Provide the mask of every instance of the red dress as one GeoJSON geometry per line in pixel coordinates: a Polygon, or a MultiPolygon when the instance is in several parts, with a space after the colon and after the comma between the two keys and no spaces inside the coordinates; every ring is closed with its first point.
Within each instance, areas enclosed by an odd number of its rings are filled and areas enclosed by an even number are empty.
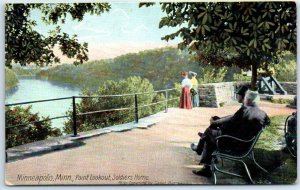
{"type": "Polygon", "coordinates": [[[190,92],[189,86],[186,86],[182,88],[182,91],[180,99],[180,103],[179,107],[183,109],[192,109],[191,95],[190,92]]]}

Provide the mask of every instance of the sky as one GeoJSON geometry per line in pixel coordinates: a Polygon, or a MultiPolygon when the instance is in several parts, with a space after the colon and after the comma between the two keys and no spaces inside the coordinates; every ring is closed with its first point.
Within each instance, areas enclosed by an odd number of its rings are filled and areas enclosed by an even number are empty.
{"type": "MultiPolygon", "coordinates": [[[[160,29],[158,27],[160,19],[165,15],[158,4],[154,6],[138,8],[138,3],[111,3],[111,7],[110,11],[99,15],[89,15],[87,14],[81,22],[74,21],[69,17],[67,18],[65,23],[61,26],[63,31],[71,35],[76,34],[80,42],[87,42],[89,45],[89,60],[95,60],[113,58],[120,55],[128,53],[133,53],[148,49],[159,48],[169,46],[175,46],[181,40],[177,38],[170,42],[163,41],[160,37],[176,32],[179,28],[168,27],[164,27],[160,29]]],[[[31,18],[37,21],[38,25],[34,28],[46,36],[48,31],[55,27],[44,24],[41,20],[41,15],[37,10],[31,14],[31,18]]],[[[62,62],[69,62],[70,60],[62,58],[62,62]]],[[[57,55],[61,56],[59,53],[57,55]]]]}

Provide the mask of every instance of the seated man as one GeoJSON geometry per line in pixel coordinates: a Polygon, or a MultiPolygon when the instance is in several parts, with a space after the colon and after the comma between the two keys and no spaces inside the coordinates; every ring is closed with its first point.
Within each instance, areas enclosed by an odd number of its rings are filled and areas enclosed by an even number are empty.
{"type": "Polygon", "coordinates": [[[203,150],[201,158],[200,163],[204,165],[203,169],[198,171],[193,171],[194,174],[209,177],[212,175],[210,167],[212,158],[212,154],[216,148],[216,137],[223,135],[228,135],[247,140],[252,138],[254,136],[261,130],[263,126],[269,124],[270,120],[266,113],[258,108],[257,103],[259,99],[259,93],[251,91],[247,91],[244,101],[244,108],[239,110],[232,116],[231,120],[218,129],[214,129],[208,130],[204,133],[204,143],[203,150]]]}
{"type": "MultiPolygon", "coordinates": [[[[213,132],[215,133],[219,133],[216,131],[212,131],[221,129],[223,125],[226,125],[226,123],[230,122],[230,121],[233,117],[233,115],[230,115],[225,117],[220,118],[217,116],[212,117],[210,120],[210,124],[211,124],[206,130],[204,133],[198,132],[199,136],[201,137],[198,144],[194,143],[191,144],[191,149],[197,152],[197,154],[201,155],[203,148],[205,140],[204,140],[207,133],[213,132]]],[[[244,100],[245,94],[248,89],[248,87],[246,86],[242,86],[236,91],[237,97],[237,101],[242,104],[241,108],[239,109],[241,112],[244,108],[243,102],[244,100]]],[[[236,112],[238,113],[240,111],[236,112]]]]}

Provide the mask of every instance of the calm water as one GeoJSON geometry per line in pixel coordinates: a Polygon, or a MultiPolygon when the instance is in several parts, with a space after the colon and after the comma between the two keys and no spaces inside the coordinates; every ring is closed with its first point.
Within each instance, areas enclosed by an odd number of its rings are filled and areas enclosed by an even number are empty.
{"type": "MultiPolygon", "coordinates": [[[[31,78],[19,78],[19,83],[17,88],[9,92],[6,92],[5,103],[14,103],[32,101],[57,98],[68,97],[72,96],[79,95],[80,89],[76,87],[66,84],[58,82],[49,81],[45,79],[31,78]]],[[[30,104],[23,105],[25,106],[32,105],[32,112],[39,112],[43,116],[47,116],[54,117],[66,115],[66,113],[71,107],[72,103],[72,99],[65,99],[67,100],[62,100],[30,104]]],[[[68,119],[66,118],[60,119],[52,120],[52,127],[62,128],[64,126],[63,123],[68,119]]]]}

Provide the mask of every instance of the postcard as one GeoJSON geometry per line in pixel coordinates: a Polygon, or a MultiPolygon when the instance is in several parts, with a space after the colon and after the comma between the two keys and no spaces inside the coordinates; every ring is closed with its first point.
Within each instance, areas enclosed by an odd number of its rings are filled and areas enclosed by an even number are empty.
{"type": "Polygon", "coordinates": [[[241,184],[248,185],[295,184],[297,177],[297,116],[296,3],[287,1],[207,2],[106,2],[97,1],[89,3],[5,3],[5,130],[5,184],[9,186],[28,185],[210,185],[218,184],[229,185],[241,184]]]}

